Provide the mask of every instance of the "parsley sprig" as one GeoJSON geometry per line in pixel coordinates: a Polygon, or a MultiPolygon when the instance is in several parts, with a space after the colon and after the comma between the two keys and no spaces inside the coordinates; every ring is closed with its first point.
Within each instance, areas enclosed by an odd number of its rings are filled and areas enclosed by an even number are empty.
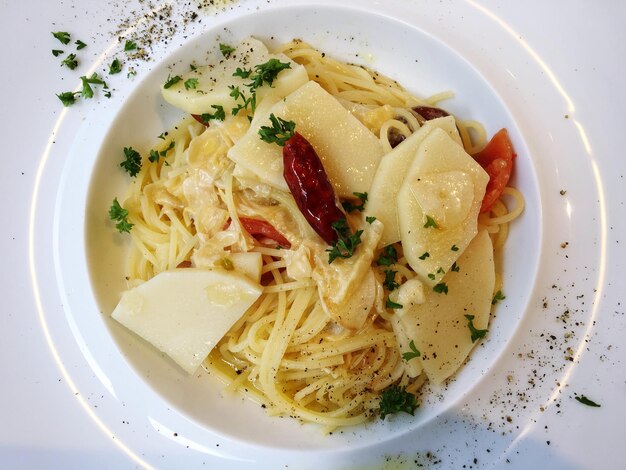
{"type": "Polygon", "coordinates": [[[235,48],[231,46],[226,44],[220,43],[219,46],[219,48],[223,56],[227,58],[229,57],[231,53],[235,51],[235,48]]]}
{"type": "Polygon", "coordinates": [[[80,79],[82,83],[82,87],[81,96],[84,98],[91,98],[95,95],[92,88],[91,85],[102,85],[104,89],[107,89],[108,87],[105,81],[100,78],[97,73],[93,73],[90,77],[85,76],[81,76],[80,79]]]}
{"type": "Polygon", "coordinates": [[[409,344],[409,349],[410,347],[411,351],[402,353],[402,357],[403,359],[408,362],[410,360],[414,358],[420,357],[421,353],[417,349],[415,345],[414,340],[411,340],[409,344]]]}
{"type": "Polygon", "coordinates": [[[295,134],[295,122],[291,121],[287,121],[279,117],[276,117],[273,113],[269,116],[272,126],[261,126],[258,132],[262,141],[269,143],[275,143],[283,147],[287,141],[295,134]]]}
{"type": "Polygon", "coordinates": [[[400,284],[395,281],[395,276],[398,272],[390,269],[386,269],[388,270],[385,270],[385,279],[383,283],[383,284],[387,290],[391,292],[400,286],[400,284]]]}
{"type": "Polygon", "coordinates": [[[135,177],[141,169],[141,155],[135,150],[131,147],[126,147],[123,149],[125,160],[120,163],[120,167],[121,167],[130,174],[131,177],[135,177]]]}
{"type": "Polygon", "coordinates": [[[381,392],[380,407],[380,416],[383,420],[387,415],[400,412],[404,412],[413,415],[418,406],[416,398],[412,393],[406,391],[406,387],[395,385],[391,385],[381,392]]]}
{"type": "Polygon", "coordinates": [[[471,335],[471,339],[472,343],[476,342],[479,339],[484,337],[488,331],[487,329],[478,329],[474,326],[473,321],[475,317],[472,315],[466,314],[465,317],[468,321],[468,327],[470,331],[471,335]]]}
{"type": "Polygon", "coordinates": [[[326,250],[329,254],[329,258],[328,263],[331,264],[336,258],[349,258],[353,256],[357,246],[361,243],[361,236],[364,230],[357,230],[354,234],[350,234],[350,229],[345,218],[342,218],[332,223],[331,226],[338,235],[338,241],[328,249],[326,250]]]}
{"type": "Polygon", "coordinates": [[[67,91],[69,92],[63,92],[55,95],[60,99],[60,100],[63,104],[66,107],[70,106],[76,102],[76,97],[80,95],[82,93],[80,92],[73,92],[67,91]]]}
{"type": "Polygon", "coordinates": [[[242,69],[239,66],[233,74],[233,76],[251,80],[250,84],[245,82],[244,86],[248,88],[248,93],[242,91],[240,87],[232,85],[229,86],[230,92],[230,96],[237,100],[241,101],[236,107],[232,109],[232,114],[236,116],[240,110],[249,110],[252,116],[256,108],[256,89],[266,84],[270,87],[281,71],[292,67],[288,61],[284,63],[277,59],[273,58],[264,63],[254,66],[254,69],[242,69]]]}
{"type": "Polygon", "coordinates": [[[74,70],[78,65],[78,61],[76,57],[76,54],[72,53],[62,60],[61,65],[64,66],[68,67],[70,70],[74,70]]]}
{"type": "Polygon", "coordinates": [[[215,120],[224,121],[225,117],[225,113],[224,108],[220,105],[212,105],[211,107],[216,111],[213,113],[203,113],[200,117],[203,122],[208,125],[210,120],[215,120]]]}
{"type": "Polygon", "coordinates": [[[128,214],[128,210],[122,208],[117,199],[115,198],[109,210],[109,215],[110,219],[117,222],[116,225],[117,230],[121,233],[125,232],[129,233],[133,226],[133,224],[127,221],[128,214]]]}
{"type": "Polygon", "coordinates": [[[342,205],[345,211],[348,213],[352,212],[356,210],[361,212],[365,209],[365,205],[368,199],[368,193],[366,192],[360,193],[362,192],[353,192],[353,195],[360,199],[360,204],[353,204],[350,200],[342,202],[342,205]]]}

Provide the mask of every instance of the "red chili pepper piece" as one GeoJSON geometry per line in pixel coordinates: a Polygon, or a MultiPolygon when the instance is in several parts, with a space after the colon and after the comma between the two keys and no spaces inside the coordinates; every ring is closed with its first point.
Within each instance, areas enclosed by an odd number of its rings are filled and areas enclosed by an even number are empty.
{"type": "Polygon", "coordinates": [[[242,225],[249,234],[253,236],[258,235],[269,238],[277,242],[281,247],[290,248],[291,246],[290,242],[268,222],[264,220],[241,217],[238,219],[242,225]]]}
{"type": "Polygon", "coordinates": [[[328,178],[321,162],[313,147],[303,136],[296,132],[286,143],[283,149],[284,178],[300,210],[313,229],[317,232],[326,243],[333,244],[338,240],[338,235],[332,227],[332,223],[344,218],[344,214],[337,205],[334,190],[328,178]]]}
{"type": "Polygon", "coordinates": [[[208,122],[204,121],[201,116],[202,115],[195,114],[190,115],[198,122],[203,125],[208,127],[208,122]]]}

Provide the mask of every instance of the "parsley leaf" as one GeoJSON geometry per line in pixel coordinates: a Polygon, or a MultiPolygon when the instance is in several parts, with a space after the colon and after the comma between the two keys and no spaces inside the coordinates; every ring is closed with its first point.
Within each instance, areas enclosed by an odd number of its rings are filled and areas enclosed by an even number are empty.
{"type": "Polygon", "coordinates": [[[353,212],[353,211],[357,210],[361,212],[365,209],[365,204],[368,198],[368,193],[366,192],[362,193],[358,192],[353,192],[353,195],[361,200],[360,204],[356,205],[349,201],[342,202],[342,206],[347,213],[353,212]]]}
{"type": "Polygon", "coordinates": [[[135,150],[131,147],[125,147],[123,151],[124,151],[125,160],[120,163],[120,167],[121,167],[130,174],[131,178],[137,175],[141,169],[141,155],[135,150]]]}
{"type": "Polygon", "coordinates": [[[367,223],[372,224],[376,219],[377,221],[376,217],[372,216],[366,216],[365,219],[367,223]]]}
{"type": "Polygon", "coordinates": [[[385,304],[386,308],[397,309],[402,309],[404,305],[394,302],[388,297],[385,304]]]}
{"type": "Polygon", "coordinates": [[[398,272],[389,269],[385,271],[385,279],[383,283],[383,284],[389,291],[393,291],[394,290],[400,286],[400,284],[395,281],[395,274],[398,272]]]}
{"type": "Polygon", "coordinates": [[[80,77],[82,84],[83,88],[81,94],[85,98],[93,98],[93,90],[90,85],[102,85],[107,88],[106,82],[99,78],[98,73],[93,73],[91,77],[87,78],[85,75],[80,77]]]}
{"type": "Polygon", "coordinates": [[[383,248],[381,255],[377,261],[377,265],[382,266],[389,266],[396,263],[398,259],[397,251],[393,245],[388,245],[383,248]]]}
{"type": "Polygon", "coordinates": [[[78,50],[84,49],[83,48],[87,47],[87,44],[86,44],[80,40],[76,40],[74,44],[78,47],[75,48],[78,50]]]}
{"type": "Polygon", "coordinates": [[[67,32],[60,31],[58,32],[52,32],[52,35],[63,44],[68,44],[70,40],[70,34],[67,32]]]}
{"type": "Polygon", "coordinates": [[[601,405],[591,400],[585,396],[583,395],[579,395],[581,396],[577,396],[573,397],[579,402],[585,405],[592,407],[601,407],[601,405]]]}
{"type": "Polygon", "coordinates": [[[238,66],[236,70],[232,75],[235,77],[239,77],[245,79],[249,78],[250,74],[252,73],[252,69],[242,69],[238,66]]]}
{"type": "Polygon", "coordinates": [[[191,71],[195,71],[197,70],[197,66],[193,63],[190,63],[189,66],[191,71]]]}
{"type": "Polygon", "coordinates": [[[459,266],[456,264],[456,260],[451,267],[451,271],[454,272],[459,272],[460,270],[459,266]]]}
{"type": "Polygon", "coordinates": [[[262,141],[269,143],[275,143],[281,146],[285,145],[286,141],[290,139],[295,134],[295,122],[283,120],[282,118],[276,117],[273,113],[269,115],[272,126],[261,126],[258,132],[262,141]]]}
{"type": "Polygon", "coordinates": [[[111,63],[109,67],[109,74],[115,74],[120,73],[122,69],[122,65],[120,61],[116,57],[111,63]]]}
{"type": "Polygon", "coordinates": [[[212,108],[216,110],[214,113],[203,113],[200,117],[204,124],[208,124],[210,120],[218,120],[223,121],[225,118],[225,111],[221,105],[212,105],[212,108]]]}
{"type": "Polygon", "coordinates": [[[196,89],[196,88],[198,84],[198,79],[196,78],[188,78],[184,83],[185,89],[189,90],[190,89],[196,89]]]}
{"type": "Polygon", "coordinates": [[[168,89],[182,80],[182,77],[178,75],[171,77],[169,74],[168,77],[164,85],[164,89],[168,89]]]}
{"type": "Polygon", "coordinates": [[[399,412],[404,412],[413,415],[418,406],[415,395],[412,394],[406,391],[406,387],[402,387],[397,385],[391,385],[381,392],[380,407],[380,416],[383,420],[387,415],[399,412]]]}
{"type": "Polygon", "coordinates": [[[429,279],[434,280],[435,280],[436,277],[434,273],[430,273],[427,275],[429,279]]]}
{"type": "Polygon", "coordinates": [[[56,95],[61,101],[65,107],[67,107],[75,103],[76,101],[76,96],[81,94],[79,93],[81,92],[71,92],[67,91],[69,92],[63,92],[59,94],[56,95]]]}
{"type": "Polygon", "coordinates": [[[427,215],[426,216],[426,221],[423,227],[426,228],[432,227],[434,228],[438,228],[438,226],[435,220],[431,216],[427,215]]]}
{"type": "Polygon", "coordinates": [[[165,140],[167,134],[169,133],[166,132],[164,132],[160,134],[157,138],[162,139],[160,140],[165,140]]]}
{"type": "Polygon", "coordinates": [[[451,251],[455,251],[455,252],[459,250],[459,249],[454,243],[451,247],[451,251]]]}
{"type": "Polygon", "coordinates": [[[503,300],[507,297],[505,296],[504,296],[501,290],[498,290],[495,294],[492,300],[492,305],[494,305],[498,302],[503,300]]]}
{"type": "Polygon", "coordinates": [[[402,354],[402,358],[406,361],[408,361],[414,358],[420,357],[421,353],[417,349],[415,345],[414,340],[411,340],[409,344],[410,352],[405,352],[402,354]]]}
{"type": "Polygon", "coordinates": [[[476,329],[473,323],[474,317],[475,319],[474,315],[464,315],[465,317],[468,321],[468,327],[470,331],[471,335],[471,339],[472,343],[476,342],[479,339],[484,337],[488,331],[487,329],[476,329]]]}
{"type": "Polygon", "coordinates": [[[56,57],[57,57],[64,52],[63,50],[53,49],[52,52],[53,56],[56,57]]]}
{"type": "Polygon", "coordinates": [[[132,51],[137,49],[137,45],[134,41],[130,40],[126,40],[125,44],[124,45],[124,51],[127,52],[132,51]]]}
{"type": "Polygon", "coordinates": [[[68,67],[69,69],[73,70],[78,66],[78,62],[74,53],[70,53],[61,63],[62,67],[64,65],[68,67]]]}
{"type": "Polygon", "coordinates": [[[116,226],[117,230],[121,233],[125,232],[129,233],[134,224],[128,222],[127,218],[128,216],[128,211],[120,206],[120,205],[116,197],[109,210],[109,215],[110,219],[117,222],[116,226]]]}
{"type": "Polygon", "coordinates": [[[433,288],[433,291],[437,293],[442,293],[447,295],[448,293],[448,286],[444,282],[436,284],[433,288]]]}
{"type": "Polygon", "coordinates": [[[231,53],[235,51],[235,48],[231,46],[226,44],[220,43],[219,46],[220,51],[225,58],[229,57],[231,53]]]}
{"type": "Polygon", "coordinates": [[[355,249],[361,242],[361,236],[364,230],[359,230],[350,236],[346,219],[340,219],[330,224],[333,229],[339,236],[338,241],[328,249],[325,251],[329,253],[329,258],[328,263],[330,264],[337,258],[349,258],[354,255],[355,249]]]}
{"type": "Polygon", "coordinates": [[[425,252],[420,256],[419,257],[420,260],[424,260],[430,256],[429,252],[425,252]]]}

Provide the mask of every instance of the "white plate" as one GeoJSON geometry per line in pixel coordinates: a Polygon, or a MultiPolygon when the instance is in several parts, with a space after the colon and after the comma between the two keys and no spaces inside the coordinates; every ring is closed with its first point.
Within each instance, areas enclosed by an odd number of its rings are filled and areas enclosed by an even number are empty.
{"type": "MultiPolygon", "coordinates": [[[[578,441],[596,435],[606,444],[619,442],[610,429],[624,413],[617,391],[623,380],[611,382],[612,368],[624,355],[615,339],[624,322],[618,293],[612,284],[625,260],[615,235],[624,224],[617,217],[624,199],[619,185],[625,164],[611,160],[601,136],[614,136],[623,118],[608,110],[613,119],[600,129],[593,118],[600,115],[565,69],[571,62],[554,60],[554,51],[545,45],[546,60],[499,15],[520,23],[538,41],[555,33],[536,32],[513,7],[500,12],[471,3],[449,7],[427,3],[420,8],[393,2],[386,8],[368,3],[368,9],[309,5],[221,13],[205,31],[193,27],[153,49],[155,57],[165,57],[150,72],[140,64],[136,81],[109,80],[118,87],[110,103],[84,103],[63,113],[55,130],[60,146],[47,148],[36,176],[30,243],[35,297],[42,329],[22,338],[38,340],[35,357],[52,357],[76,402],[60,400],[78,423],[82,409],[104,434],[89,434],[87,450],[103,451],[111,464],[126,455],[141,465],[198,466],[204,462],[222,467],[277,466],[308,467],[382,466],[386,461],[430,464],[439,460],[446,466],[502,464],[508,460],[521,468],[536,462],[561,467],[588,466],[607,455],[600,441],[591,441],[583,453],[578,441]],[[515,184],[524,191],[529,206],[509,239],[505,285],[507,301],[498,308],[488,340],[474,352],[472,360],[450,387],[426,402],[415,418],[403,417],[326,437],[288,420],[269,420],[257,407],[236,397],[221,397],[217,386],[208,379],[185,378],[165,360],[110,322],[106,315],[119,289],[119,240],[106,229],[106,210],[113,196],[120,195],[124,180],[116,168],[116,149],[123,145],[149,145],[174,117],[160,104],[156,88],[168,74],[167,64],[185,68],[190,56],[201,57],[217,35],[231,41],[250,34],[282,41],[298,35],[334,56],[367,64],[393,77],[420,95],[451,88],[457,95],[447,108],[459,115],[483,120],[491,134],[502,125],[510,129],[519,157],[515,184]],[[85,251],[105,253],[112,271],[95,262],[95,295],[90,286],[85,251]],[[587,408],[573,399],[579,393],[601,402],[602,408],[587,408]],[[82,216],[86,211],[88,226],[103,225],[103,231],[86,231],[82,216]],[[572,431],[583,418],[586,426],[572,431]]],[[[24,458],[28,440],[19,436],[0,440],[10,459],[24,458]]],[[[95,460],[67,442],[68,455],[56,454],[57,463],[95,460]]],[[[13,400],[22,392],[32,400],[45,389],[21,380],[13,400]]],[[[19,338],[3,333],[4,345],[21,346],[19,338]]],[[[94,61],[96,71],[111,60],[110,55],[94,61]]],[[[12,422],[25,414],[6,407],[12,422]]],[[[592,57],[601,65],[606,64],[600,50],[592,57]]],[[[610,463],[619,466],[620,456],[616,451],[610,463]]],[[[43,416],[56,417],[55,411],[45,410],[43,416]]],[[[590,72],[585,79],[592,86],[594,77],[590,72]]],[[[96,39],[94,48],[107,49],[96,39]]],[[[28,301],[14,301],[26,309],[28,301]]]]}

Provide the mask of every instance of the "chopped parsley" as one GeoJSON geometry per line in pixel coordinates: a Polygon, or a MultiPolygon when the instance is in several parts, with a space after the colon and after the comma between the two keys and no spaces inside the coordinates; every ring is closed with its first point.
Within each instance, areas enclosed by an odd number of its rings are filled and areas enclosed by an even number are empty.
{"type": "Polygon", "coordinates": [[[403,305],[395,302],[393,301],[388,297],[385,304],[386,308],[397,309],[402,309],[403,307],[403,305]]]}
{"type": "Polygon", "coordinates": [[[376,219],[377,221],[376,217],[372,216],[366,216],[365,219],[368,224],[372,224],[376,219]]]}
{"type": "Polygon", "coordinates": [[[128,222],[127,218],[128,216],[128,211],[120,206],[120,205],[116,197],[109,210],[109,215],[110,219],[117,222],[116,225],[117,230],[121,233],[125,232],[129,233],[133,225],[132,223],[128,222]]]}
{"type": "Polygon", "coordinates": [[[459,250],[459,249],[454,243],[451,247],[451,251],[454,251],[455,252],[459,250]]]}
{"type": "Polygon", "coordinates": [[[175,145],[175,141],[172,140],[167,148],[158,152],[154,150],[150,150],[149,156],[148,158],[150,162],[158,162],[161,157],[165,158],[168,152],[173,149],[175,145]]]}
{"type": "Polygon", "coordinates": [[[193,63],[190,63],[189,66],[191,71],[195,71],[197,70],[197,66],[193,63]]]}
{"type": "Polygon", "coordinates": [[[349,234],[350,230],[345,219],[339,219],[331,224],[332,228],[338,235],[338,241],[328,249],[325,251],[329,253],[329,258],[328,263],[331,264],[336,258],[349,258],[354,255],[355,249],[361,242],[361,236],[364,230],[358,230],[353,234],[349,234]]]}
{"type": "Polygon", "coordinates": [[[61,101],[65,107],[67,107],[75,103],[76,101],[76,96],[80,95],[80,92],[71,92],[67,91],[69,92],[63,92],[59,94],[56,95],[61,101]]]}
{"type": "Polygon", "coordinates": [[[399,287],[401,285],[395,281],[395,274],[398,272],[389,269],[385,271],[385,279],[383,283],[383,284],[387,289],[388,291],[392,291],[399,287]]]}
{"type": "Polygon", "coordinates": [[[577,396],[573,397],[579,402],[585,405],[592,407],[601,407],[601,405],[591,400],[585,396],[583,395],[579,395],[581,396],[577,396]]]}
{"type": "Polygon", "coordinates": [[[420,260],[424,260],[430,256],[429,252],[425,252],[420,256],[419,257],[420,260]]]}
{"type": "Polygon", "coordinates": [[[494,305],[500,301],[504,300],[507,297],[505,296],[504,296],[501,290],[498,290],[495,294],[492,300],[492,305],[494,305]]]}
{"type": "Polygon", "coordinates": [[[53,48],[52,53],[54,57],[58,57],[61,54],[65,52],[63,50],[55,49],[54,50],[53,48]]]}
{"type": "Polygon", "coordinates": [[[86,44],[80,40],[76,40],[74,44],[78,47],[75,48],[78,50],[84,49],[83,48],[87,47],[87,44],[86,44]]]}
{"type": "Polygon", "coordinates": [[[420,357],[421,353],[417,349],[415,345],[414,340],[411,340],[409,344],[409,349],[410,347],[411,351],[402,353],[402,357],[403,359],[408,362],[410,360],[414,358],[420,357]]]}
{"type": "Polygon", "coordinates": [[[456,260],[451,267],[451,271],[454,272],[459,272],[459,267],[456,263],[456,260]]]}
{"type": "Polygon", "coordinates": [[[212,105],[211,107],[216,111],[213,113],[203,113],[200,117],[202,121],[206,124],[208,124],[210,120],[218,120],[223,121],[225,118],[225,111],[221,105],[212,105]]]}
{"type": "Polygon", "coordinates": [[[63,44],[68,44],[70,41],[70,34],[67,32],[60,31],[58,32],[52,32],[52,35],[63,44]]]}
{"type": "Polygon", "coordinates": [[[442,293],[447,295],[448,293],[448,286],[444,282],[436,284],[433,288],[433,291],[437,293],[442,293]]]}
{"type": "Polygon", "coordinates": [[[131,178],[137,175],[141,169],[141,155],[135,150],[131,147],[125,147],[123,151],[124,152],[125,160],[120,163],[120,167],[121,167],[130,174],[131,178]]]}
{"type": "Polygon", "coordinates": [[[434,280],[435,280],[436,277],[434,273],[430,273],[427,275],[429,279],[434,280]]]}
{"type": "Polygon", "coordinates": [[[424,225],[422,226],[425,228],[433,227],[434,228],[438,228],[438,225],[432,216],[426,215],[426,221],[424,225]]]}
{"type": "Polygon", "coordinates": [[[78,65],[78,61],[75,54],[71,52],[66,58],[62,60],[61,64],[62,66],[64,65],[70,69],[70,70],[74,70],[78,65]]]}
{"type": "Polygon", "coordinates": [[[137,45],[134,41],[130,40],[126,40],[125,44],[124,45],[124,51],[127,52],[132,51],[137,49],[137,45]]]}
{"type": "Polygon", "coordinates": [[[185,89],[189,90],[190,89],[196,89],[196,88],[198,84],[198,79],[196,78],[188,78],[184,83],[185,89]]]}
{"type": "Polygon", "coordinates": [[[157,138],[162,139],[160,140],[165,140],[167,134],[169,133],[166,132],[164,132],[160,134],[157,138]]]}
{"type": "Polygon", "coordinates": [[[400,412],[404,412],[413,415],[418,406],[416,398],[412,393],[406,391],[406,387],[395,385],[391,385],[381,392],[380,407],[380,416],[383,420],[387,415],[400,412]]]}
{"type": "Polygon", "coordinates": [[[388,245],[384,247],[380,256],[377,261],[377,265],[382,266],[389,266],[396,263],[398,259],[397,251],[393,245],[388,245]]]}
{"type": "Polygon", "coordinates": [[[85,98],[92,98],[94,93],[90,85],[103,85],[106,90],[107,86],[106,82],[99,77],[97,73],[93,73],[91,77],[82,76],[80,77],[83,87],[81,92],[81,96],[85,98]]]}
{"type": "Polygon", "coordinates": [[[360,204],[354,204],[350,201],[341,202],[345,211],[348,213],[352,212],[356,210],[361,212],[365,209],[365,205],[368,199],[368,193],[366,192],[363,193],[359,192],[353,192],[353,195],[360,199],[360,204]]]}
{"type": "Polygon", "coordinates": [[[468,321],[468,327],[470,331],[471,335],[471,339],[472,343],[476,342],[479,339],[484,337],[488,331],[487,329],[478,329],[474,326],[473,321],[475,317],[471,315],[466,314],[465,317],[468,321]]]}
{"type": "Polygon", "coordinates": [[[295,134],[295,122],[283,120],[282,118],[276,117],[273,113],[269,115],[272,126],[261,126],[258,132],[262,141],[269,143],[275,143],[283,147],[287,141],[295,134]]]}
{"type": "Polygon", "coordinates": [[[236,100],[241,99],[242,103],[237,104],[236,108],[232,108],[231,112],[235,117],[240,110],[244,110],[249,107],[253,113],[256,107],[256,94],[254,93],[248,97],[242,92],[238,86],[230,85],[227,87],[231,90],[229,96],[233,97],[236,100]]]}
{"type": "Polygon", "coordinates": [[[116,57],[111,63],[109,67],[109,74],[115,74],[120,73],[122,69],[122,65],[120,61],[116,57]]]}
{"type": "Polygon", "coordinates": [[[228,58],[229,57],[231,53],[235,51],[235,48],[231,46],[226,44],[220,43],[219,46],[220,51],[224,57],[228,58]]]}
{"type": "Polygon", "coordinates": [[[171,77],[169,74],[168,77],[164,85],[164,89],[168,89],[182,80],[182,77],[178,75],[171,77]]]}

